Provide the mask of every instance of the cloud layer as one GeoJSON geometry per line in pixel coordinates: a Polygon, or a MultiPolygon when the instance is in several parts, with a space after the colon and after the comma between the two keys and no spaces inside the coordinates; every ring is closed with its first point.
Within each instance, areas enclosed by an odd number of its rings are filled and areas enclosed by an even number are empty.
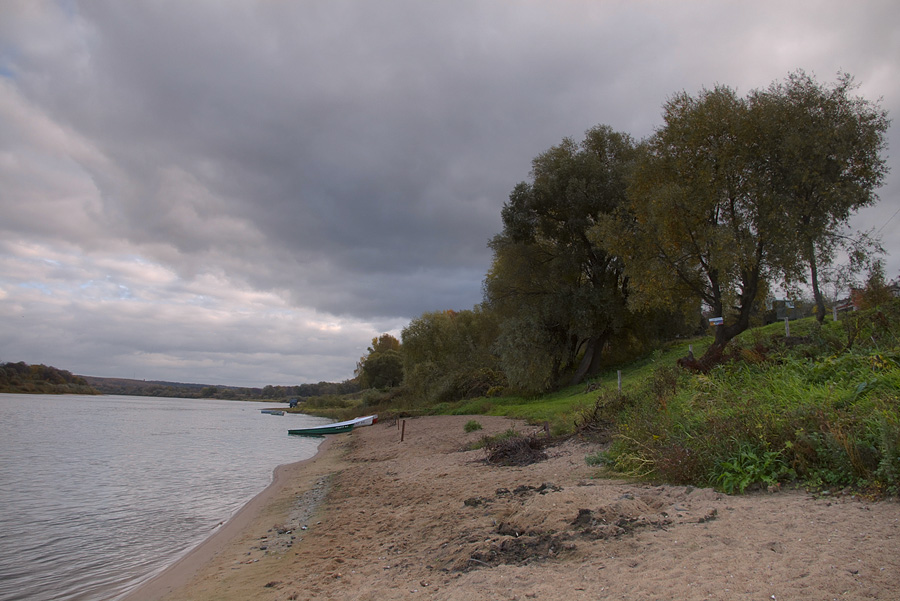
{"type": "MultiPolygon", "coordinates": [[[[480,301],[482,280],[491,260],[486,241],[500,229],[499,210],[515,183],[527,178],[532,157],[563,139],[602,123],[644,138],[660,123],[661,105],[673,92],[724,83],[744,94],[802,68],[829,82],[840,69],[855,75],[866,98],[880,99],[893,116],[900,110],[900,36],[894,26],[892,2],[739,5],[704,1],[677,3],[326,1],[298,2],[35,2],[24,0],[0,6],[0,361],[42,362],[84,374],[249,385],[347,379],[372,336],[399,328],[423,311],[468,308],[480,301]]],[[[899,252],[900,174],[891,174],[880,204],[857,217],[859,227],[880,229],[887,246],[899,252]]],[[[887,264],[890,278],[900,269],[896,251],[887,264]]],[[[896,126],[888,134],[897,149],[896,126]]]]}

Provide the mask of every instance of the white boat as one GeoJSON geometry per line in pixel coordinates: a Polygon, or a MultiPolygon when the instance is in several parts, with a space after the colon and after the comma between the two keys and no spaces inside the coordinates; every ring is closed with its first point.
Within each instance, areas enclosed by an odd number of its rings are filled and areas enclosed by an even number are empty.
{"type": "Polygon", "coordinates": [[[298,435],[319,436],[327,434],[331,434],[342,433],[351,431],[355,427],[368,426],[377,422],[377,415],[370,415],[345,421],[328,424],[322,426],[289,430],[288,433],[294,435],[298,435]]]}

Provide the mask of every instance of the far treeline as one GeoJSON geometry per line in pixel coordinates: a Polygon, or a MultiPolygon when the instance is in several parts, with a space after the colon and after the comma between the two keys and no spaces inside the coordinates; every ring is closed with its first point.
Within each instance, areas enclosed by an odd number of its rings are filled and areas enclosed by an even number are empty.
{"type": "Polygon", "coordinates": [[[0,393],[57,394],[98,394],[98,391],[91,387],[83,377],[75,375],[68,371],[41,364],[37,365],[29,365],[23,362],[14,363],[9,362],[0,364],[0,393]]]}
{"type": "Polygon", "coordinates": [[[101,394],[114,395],[149,396],[177,398],[197,398],[231,400],[262,400],[285,401],[291,398],[304,399],[310,397],[350,394],[358,391],[360,387],[354,382],[332,383],[328,382],[310,383],[293,386],[240,387],[232,386],[184,383],[84,376],[85,381],[101,394]]]}
{"type": "Polygon", "coordinates": [[[675,94],[663,104],[663,123],[649,138],[638,141],[603,124],[587,131],[582,141],[566,138],[533,159],[530,180],[515,186],[501,212],[503,229],[489,243],[494,259],[483,283],[484,302],[470,310],[429,312],[411,321],[398,340],[387,334],[375,339],[355,372],[362,388],[386,388],[425,405],[500,394],[536,395],[582,382],[605,367],[645,353],[659,341],[705,333],[710,318],[723,318],[708,349],[688,366],[703,372],[720,362],[727,343],[749,328],[766,322],[766,301],[779,289],[796,298],[802,290],[811,290],[813,311],[821,324],[830,308],[864,280],[885,283],[880,245],[875,235],[849,231],[848,220],[858,209],[873,205],[888,170],[883,154],[889,119],[878,103],[855,95],[856,86],[849,75],[839,74],[835,83],[823,84],[799,70],[783,80],[741,96],[727,86],[675,94]]]}
{"type": "Polygon", "coordinates": [[[243,387],[129,379],[74,375],[68,371],[41,364],[35,365],[19,362],[0,364],[0,393],[37,394],[62,394],[148,396],[153,397],[236,400],[259,400],[286,401],[291,398],[305,400],[309,398],[350,394],[360,391],[359,386],[354,380],[338,383],[322,382],[288,386],[243,387]]]}

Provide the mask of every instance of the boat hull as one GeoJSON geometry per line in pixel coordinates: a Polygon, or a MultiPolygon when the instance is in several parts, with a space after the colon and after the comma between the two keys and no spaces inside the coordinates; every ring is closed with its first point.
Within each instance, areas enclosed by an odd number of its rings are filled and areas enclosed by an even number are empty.
{"type": "Polygon", "coordinates": [[[316,427],[296,429],[292,429],[287,432],[291,435],[319,436],[349,432],[355,427],[366,426],[371,425],[377,421],[377,415],[372,415],[316,427]]]}
{"type": "Polygon", "coordinates": [[[322,436],[330,434],[338,434],[352,431],[354,424],[343,424],[341,425],[329,425],[317,427],[294,429],[288,430],[288,435],[315,436],[322,436]]]}

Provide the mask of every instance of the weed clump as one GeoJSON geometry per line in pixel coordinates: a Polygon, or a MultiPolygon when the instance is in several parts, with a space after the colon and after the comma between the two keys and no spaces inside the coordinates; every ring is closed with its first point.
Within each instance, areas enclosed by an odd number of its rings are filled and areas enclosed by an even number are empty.
{"type": "Polygon", "coordinates": [[[464,426],[464,433],[470,433],[476,431],[482,430],[482,425],[476,420],[469,420],[464,426]]]}
{"type": "Polygon", "coordinates": [[[744,493],[749,487],[770,486],[778,486],[780,478],[788,472],[787,468],[783,461],[781,452],[773,451],[759,451],[746,444],[742,444],[734,456],[720,463],[716,482],[723,491],[729,494],[738,493],[744,493]]]}
{"type": "Polygon", "coordinates": [[[593,405],[583,410],[575,419],[575,433],[600,443],[609,442],[610,438],[615,430],[618,415],[627,407],[633,406],[637,402],[636,398],[618,391],[605,391],[598,396],[593,405]]]}

